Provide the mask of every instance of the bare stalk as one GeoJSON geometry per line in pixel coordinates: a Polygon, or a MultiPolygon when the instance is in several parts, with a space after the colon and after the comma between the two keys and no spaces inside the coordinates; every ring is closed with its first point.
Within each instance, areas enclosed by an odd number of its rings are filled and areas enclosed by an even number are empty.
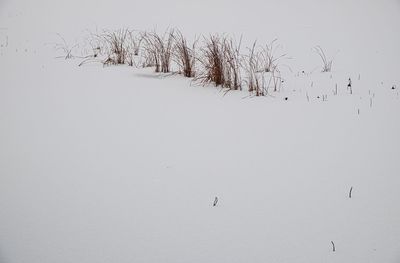
{"type": "Polygon", "coordinates": [[[318,46],[314,48],[315,52],[319,55],[323,63],[323,67],[322,72],[331,72],[333,60],[331,60],[327,59],[327,58],[324,51],[323,50],[320,46],[318,46]]]}

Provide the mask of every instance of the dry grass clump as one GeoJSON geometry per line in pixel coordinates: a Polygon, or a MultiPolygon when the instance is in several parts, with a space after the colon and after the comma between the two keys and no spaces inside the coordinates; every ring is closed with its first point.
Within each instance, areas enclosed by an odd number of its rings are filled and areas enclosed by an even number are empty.
{"type": "MultiPolygon", "coordinates": [[[[89,48],[83,60],[79,65],[91,62],[101,62],[105,65],[116,65],[125,64],[137,67],[154,67],[156,72],[169,73],[175,68],[185,77],[192,78],[204,85],[211,84],[228,90],[242,90],[245,84],[250,93],[256,96],[266,96],[269,90],[280,91],[282,84],[280,65],[281,60],[286,58],[286,54],[278,53],[277,49],[281,46],[276,45],[276,39],[262,47],[258,47],[256,41],[247,51],[245,55],[241,53],[242,37],[237,43],[233,37],[215,34],[203,38],[200,48],[196,48],[198,42],[196,38],[190,46],[184,35],[177,29],[168,30],[161,35],[154,31],[150,32],[141,32],[123,28],[112,31],[104,31],[99,34],[91,34],[88,43],[89,48]]],[[[325,64],[324,71],[330,70],[332,62],[327,60],[321,48],[316,48],[325,64]]],[[[66,52],[66,58],[71,57],[71,49],[63,39],[63,45],[59,46],[66,52]]]]}
{"type": "Polygon", "coordinates": [[[93,33],[89,31],[89,35],[85,40],[87,48],[84,49],[85,56],[83,61],[78,66],[93,62],[100,62],[104,65],[114,65],[127,64],[130,66],[137,66],[138,59],[134,59],[139,55],[140,46],[142,41],[142,35],[136,31],[132,31],[126,28],[115,30],[105,30],[100,33],[93,33]]]}
{"type": "Polygon", "coordinates": [[[204,39],[205,46],[200,49],[201,53],[201,57],[197,58],[202,66],[202,71],[197,78],[203,84],[213,83],[218,86],[232,90],[241,90],[240,59],[240,43],[238,45],[231,39],[217,35],[212,35],[204,39]]]}
{"type": "Polygon", "coordinates": [[[120,29],[113,31],[107,31],[102,34],[102,37],[105,42],[107,50],[107,57],[103,63],[105,65],[111,65],[126,64],[128,57],[128,41],[129,29],[120,29]]]}
{"type": "Polygon", "coordinates": [[[173,36],[174,42],[175,42],[174,55],[174,60],[177,64],[180,69],[180,72],[186,77],[195,77],[195,64],[196,60],[195,47],[197,40],[194,41],[191,47],[187,44],[187,41],[180,31],[176,30],[176,32],[173,36]]]}
{"type": "Polygon", "coordinates": [[[225,49],[225,56],[226,62],[228,66],[227,68],[225,81],[226,81],[225,87],[234,90],[242,90],[241,69],[241,58],[240,51],[241,43],[242,39],[241,38],[238,45],[233,39],[226,40],[224,45],[225,49]]]}
{"type": "Polygon", "coordinates": [[[161,36],[155,32],[148,33],[144,33],[143,38],[144,45],[144,49],[146,53],[146,61],[147,66],[155,66],[155,72],[169,73],[171,70],[171,61],[173,52],[174,36],[174,30],[168,31],[161,36]]]}
{"type": "Polygon", "coordinates": [[[205,40],[206,46],[201,48],[202,57],[198,58],[200,62],[203,67],[203,71],[198,78],[203,84],[212,83],[216,86],[225,85],[224,74],[224,59],[222,42],[220,36],[211,36],[205,40]]]}

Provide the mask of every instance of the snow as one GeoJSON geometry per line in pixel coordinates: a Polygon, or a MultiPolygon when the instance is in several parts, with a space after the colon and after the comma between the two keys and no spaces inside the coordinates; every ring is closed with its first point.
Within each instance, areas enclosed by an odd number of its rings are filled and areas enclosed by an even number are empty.
{"type": "Polygon", "coordinates": [[[400,98],[399,1],[258,1],[147,1],[20,1],[0,1],[0,91],[0,263],[101,262],[394,262],[400,262],[400,166],[400,98]],[[168,76],[153,73],[151,69],[135,69],[125,66],[102,67],[99,63],[78,67],[79,59],[54,59],[59,54],[52,48],[59,32],[71,43],[79,42],[86,29],[125,27],[141,29],[163,28],[177,26],[187,35],[216,32],[242,35],[248,47],[254,39],[263,44],[276,38],[291,58],[284,62],[292,68],[284,72],[284,90],[262,98],[249,97],[247,91],[223,92],[213,87],[203,87],[178,75],[168,76]],[[321,73],[319,56],[311,49],[320,44],[334,60],[332,73],[321,73]],[[347,88],[348,77],[352,79],[353,95],[347,88]],[[339,95],[332,95],[337,83],[339,95]],[[215,9],[207,9],[212,2],[215,9]],[[332,240],[337,250],[332,251],[332,240]],[[348,196],[352,186],[352,199],[348,196]]]}

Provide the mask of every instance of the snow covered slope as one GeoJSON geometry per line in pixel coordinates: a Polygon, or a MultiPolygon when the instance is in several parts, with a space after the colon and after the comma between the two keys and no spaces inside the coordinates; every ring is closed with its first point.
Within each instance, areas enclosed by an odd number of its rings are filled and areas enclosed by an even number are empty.
{"type": "Polygon", "coordinates": [[[400,1],[379,1],[260,1],[151,1],[6,1],[0,2],[0,263],[107,262],[366,262],[400,262],[400,117],[400,50],[400,1]],[[140,29],[164,28],[177,26],[187,35],[223,32],[244,37],[246,46],[256,39],[262,43],[277,38],[292,59],[286,61],[292,70],[285,73],[284,89],[270,97],[253,98],[246,91],[224,93],[213,87],[202,87],[182,77],[155,74],[149,69],[135,69],[123,66],[103,68],[99,63],[77,68],[78,60],[56,59],[52,43],[58,39],[55,33],[60,33],[72,44],[88,29],[130,27],[140,29]],[[320,61],[313,49],[320,44],[334,60],[332,73],[319,73],[320,61]],[[349,77],[353,82],[353,95],[346,87],[349,77]],[[339,94],[333,95],[337,84],[339,94]],[[216,196],[219,202],[212,206],[216,196]]]}

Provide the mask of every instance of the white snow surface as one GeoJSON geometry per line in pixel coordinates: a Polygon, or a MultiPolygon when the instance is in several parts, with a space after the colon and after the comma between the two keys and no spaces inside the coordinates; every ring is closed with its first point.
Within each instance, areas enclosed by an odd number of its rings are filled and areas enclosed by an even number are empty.
{"type": "Polygon", "coordinates": [[[0,263],[70,263],[135,262],[142,263],[216,262],[353,262],[400,262],[400,0],[277,1],[254,0],[240,1],[216,0],[194,1],[173,0],[169,1],[99,1],[1,0],[0,9],[0,263]],[[267,97],[249,97],[246,91],[223,92],[212,86],[203,87],[178,75],[153,74],[152,69],[136,69],[126,66],[103,67],[99,63],[78,67],[79,59],[54,59],[58,55],[52,48],[59,32],[71,43],[78,42],[87,30],[127,27],[144,30],[159,29],[176,26],[189,36],[219,32],[243,37],[246,46],[256,39],[262,43],[278,38],[284,52],[293,57],[285,62],[292,69],[284,72],[284,89],[267,97]],[[319,56],[311,49],[320,44],[334,61],[332,73],[321,73],[319,56]],[[346,88],[348,77],[353,81],[353,95],[346,88]],[[337,83],[339,95],[332,95],[337,83]],[[352,186],[352,198],[347,197],[352,186]],[[332,251],[332,240],[337,250],[332,251]],[[214,208],[215,196],[219,201],[214,208]]]}

